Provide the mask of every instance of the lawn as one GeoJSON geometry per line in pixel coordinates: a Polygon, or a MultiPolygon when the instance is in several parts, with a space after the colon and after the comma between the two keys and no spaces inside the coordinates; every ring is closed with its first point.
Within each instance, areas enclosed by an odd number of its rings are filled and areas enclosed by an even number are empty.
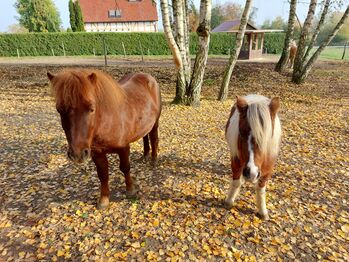
{"type": "MultiPolygon", "coordinates": [[[[321,59],[336,60],[342,60],[343,53],[344,49],[344,47],[341,47],[329,46],[321,53],[320,57],[321,59]]],[[[344,60],[348,61],[349,59],[349,47],[347,47],[346,52],[344,58],[344,60]]]]}
{"type": "Polygon", "coordinates": [[[270,214],[270,221],[263,221],[255,216],[256,207],[253,186],[245,185],[233,209],[226,210],[222,205],[231,177],[229,154],[224,137],[224,128],[233,100],[220,103],[215,100],[224,63],[216,62],[208,67],[204,82],[202,105],[196,108],[171,104],[175,87],[175,73],[171,64],[143,66],[142,62],[108,67],[107,71],[117,79],[127,72],[143,71],[153,74],[160,83],[163,96],[163,110],[160,120],[160,148],[159,161],[156,167],[138,160],[142,153],[142,143],[133,143],[131,150],[131,172],[140,186],[139,198],[131,201],[125,197],[124,178],[119,170],[117,156],[110,156],[111,206],[103,211],[95,209],[99,190],[99,183],[94,165],[77,166],[66,160],[66,141],[49,89],[45,71],[57,72],[67,66],[57,65],[0,65],[0,252],[0,261],[89,261],[93,260],[104,261],[224,261],[316,261],[320,260],[349,261],[349,214],[348,210],[349,188],[349,126],[349,64],[345,62],[319,62],[305,85],[299,86],[292,84],[287,73],[281,75],[274,72],[272,63],[239,63],[234,71],[230,96],[258,93],[268,96],[279,96],[281,100],[280,118],[284,129],[281,152],[273,177],[267,187],[267,204],[270,214]]]}

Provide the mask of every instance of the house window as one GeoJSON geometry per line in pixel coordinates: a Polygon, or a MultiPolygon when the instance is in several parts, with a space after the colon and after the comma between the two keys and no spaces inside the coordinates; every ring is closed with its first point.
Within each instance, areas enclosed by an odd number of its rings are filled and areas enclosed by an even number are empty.
{"type": "Polygon", "coordinates": [[[108,13],[108,17],[111,18],[117,18],[121,17],[121,10],[119,9],[115,9],[117,10],[109,10],[108,13]]]}

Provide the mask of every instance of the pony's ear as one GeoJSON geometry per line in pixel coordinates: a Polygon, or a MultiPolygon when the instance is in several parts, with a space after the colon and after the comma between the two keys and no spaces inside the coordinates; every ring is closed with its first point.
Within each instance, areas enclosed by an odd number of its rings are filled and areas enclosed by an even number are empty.
{"type": "Polygon", "coordinates": [[[279,97],[276,97],[272,98],[270,103],[269,106],[271,112],[275,114],[279,110],[280,106],[280,104],[279,97]]]}
{"type": "Polygon", "coordinates": [[[97,80],[97,77],[95,73],[90,73],[92,74],[88,75],[88,78],[92,84],[95,84],[97,80]]]}
{"type": "Polygon", "coordinates": [[[54,75],[49,72],[47,72],[47,76],[50,81],[52,81],[54,79],[55,75],[54,75]]]}
{"type": "Polygon", "coordinates": [[[236,102],[237,108],[240,113],[246,110],[248,106],[248,104],[246,100],[242,97],[240,96],[236,96],[237,101],[236,102]]]}

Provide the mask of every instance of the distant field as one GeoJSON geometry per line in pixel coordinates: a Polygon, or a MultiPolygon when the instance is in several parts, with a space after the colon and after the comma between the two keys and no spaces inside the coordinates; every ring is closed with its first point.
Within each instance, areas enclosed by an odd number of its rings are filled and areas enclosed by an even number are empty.
{"type": "MultiPolygon", "coordinates": [[[[331,47],[327,47],[320,55],[320,58],[325,59],[337,60],[341,60],[342,58],[344,47],[330,46],[331,47]]],[[[345,55],[344,60],[349,60],[349,47],[347,46],[346,54],[345,55]]],[[[315,49],[314,50],[315,52],[315,49]]]]}

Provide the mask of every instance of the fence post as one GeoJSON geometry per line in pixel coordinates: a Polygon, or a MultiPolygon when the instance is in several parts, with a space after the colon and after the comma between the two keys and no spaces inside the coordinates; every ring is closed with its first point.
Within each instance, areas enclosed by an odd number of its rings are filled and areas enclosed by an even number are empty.
{"type": "Polygon", "coordinates": [[[17,57],[20,58],[20,55],[18,47],[17,50],[17,57]]]}
{"type": "Polygon", "coordinates": [[[141,42],[139,41],[140,48],[142,60],[142,63],[144,61],[143,52],[143,50],[141,42]]]}
{"type": "Polygon", "coordinates": [[[66,56],[65,45],[64,47],[64,42],[62,40],[62,44],[64,57],[66,56]]]}
{"type": "Polygon", "coordinates": [[[122,44],[124,54],[124,58],[126,58],[126,52],[125,47],[123,41],[122,44]]]}
{"type": "Polygon", "coordinates": [[[96,56],[95,49],[94,47],[93,50],[93,55],[96,56]]]}
{"type": "Polygon", "coordinates": [[[105,38],[103,38],[103,42],[104,52],[105,63],[105,67],[107,67],[108,63],[107,62],[107,49],[105,41],[105,38]]]}
{"type": "Polygon", "coordinates": [[[55,56],[53,48],[51,48],[52,54],[54,56],[55,56]]]}
{"type": "Polygon", "coordinates": [[[342,57],[342,61],[344,59],[346,51],[346,49],[348,42],[346,42],[344,48],[343,54],[342,57]]]}

